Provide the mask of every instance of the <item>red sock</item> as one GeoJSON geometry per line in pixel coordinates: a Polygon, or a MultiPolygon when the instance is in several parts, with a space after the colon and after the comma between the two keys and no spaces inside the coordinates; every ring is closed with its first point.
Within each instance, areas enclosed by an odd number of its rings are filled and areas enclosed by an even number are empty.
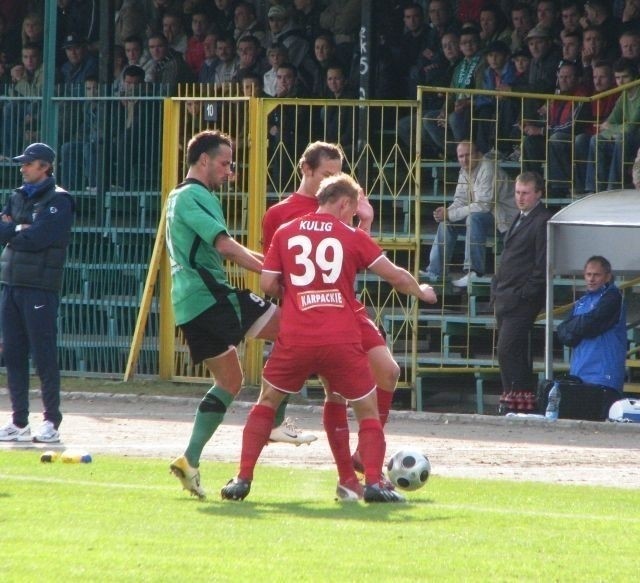
{"type": "Polygon", "coordinates": [[[324,403],[323,416],[323,424],[327,437],[337,468],[340,482],[344,484],[350,480],[357,479],[352,464],[349,440],[349,429],[346,410],[346,405],[329,401],[324,403]]]}
{"type": "Polygon", "coordinates": [[[376,392],[379,416],[382,427],[384,427],[387,421],[392,403],[394,393],[384,390],[379,387],[376,387],[376,392]]]}
{"type": "Polygon", "coordinates": [[[365,471],[365,480],[366,484],[373,484],[379,482],[380,480],[386,447],[382,425],[378,419],[367,418],[360,422],[359,435],[359,444],[360,452],[365,471]]]}
{"type": "Polygon", "coordinates": [[[265,405],[254,405],[249,414],[243,432],[240,466],[238,477],[245,480],[252,480],[255,466],[263,448],[267,443],[272,429],[275,416],[275,410],[265,405]]]}

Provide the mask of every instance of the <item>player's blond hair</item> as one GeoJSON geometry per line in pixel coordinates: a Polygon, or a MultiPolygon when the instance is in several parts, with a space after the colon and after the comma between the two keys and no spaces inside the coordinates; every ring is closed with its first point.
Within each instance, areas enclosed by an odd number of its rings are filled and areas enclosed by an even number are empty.
{"type": "Polygon", "coordinates": [[[344,173],[342,173],[323,179],[316,194],[316,198],[320,207],[339,198],[346,197],[357,202],[360,190],[358,183],[350,176],[344,173]]]}

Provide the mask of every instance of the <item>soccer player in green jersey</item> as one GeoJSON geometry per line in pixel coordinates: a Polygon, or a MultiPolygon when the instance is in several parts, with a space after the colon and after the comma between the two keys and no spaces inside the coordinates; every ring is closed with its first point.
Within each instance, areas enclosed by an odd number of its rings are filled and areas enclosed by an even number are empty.
{"type": "MultiPolygon", "coordinates": [[[[216,382],[199,404],[190,440],[185,452],[171,463],[170,469],[181,481],[183,488],[199,498],[204,498],[205,493],[200,484],[199,461],[203,449],[221,422],[228,407],[242,387],[243,375],[236,347],[246,337],[274,340],[279,328],[280,308],[274,304],[250,291],[235,288],[229,282],[223,261],[229,260],[246,269],[258,273],[262,270],[262,254],[254,252],[234,240],[229,233],[219,199],[213,191],[225,184],[234,173],[232,139],[218,131],[204,131],[192,137],[187,146],[188,173],[185,180],[170,193],[167,203],[166,243],[171,265],[172,290],[171,294],[176,323],[182,331],[194,363],[205,363],[216,382]]],[[[302,443],[314,440],[315,436],[301,434],[302,443]]]]}

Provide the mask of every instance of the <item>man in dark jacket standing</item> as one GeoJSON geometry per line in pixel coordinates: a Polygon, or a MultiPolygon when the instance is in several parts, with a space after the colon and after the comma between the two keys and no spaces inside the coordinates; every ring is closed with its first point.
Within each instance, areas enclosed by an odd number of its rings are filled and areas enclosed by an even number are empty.
{"type": "Polygon", "coordinates": [[[500,261],[500,265],[492,281],[492,299],[494,304],[498,330],[497,354],[500,368],[503,391],[500,401],[502,410],[531,411],[535,409],[535,394],[532,389],[532,362],[529,337],[537,315],[544,305],[546,284],[546,257],[547,241],[546,224],[552,213],[540,202],[544,189],[544,179],[536,172],[525,172],[516,177],[515,200],[520,212],[505,235],[503,252],[500,261]]]}
{"type": "Polygon", "coordinates": [[[69,243],[75,205],[69,193],[56,186],[53,171],[55,153],[47,144],[35,143],[28,146],[21,156],[12,159],[20,165],[24,183],[11,194],[0,215],[0,244],[4,245],[0,260],[0,282],[2,286],[2,305],[0,313],[9,391],[12,405],[13,420],[0,428],[0,441],[31,441],[53,443],[60,441],[58,429],[62,419],[60,408],[60,376],[57,358],[57,329],[56,324],[59,296],[67,247],[69,243]],[[29,354],[41,380],[42,399],[44,407],[44,423],[32,437],[29,425],[29,354]]]}

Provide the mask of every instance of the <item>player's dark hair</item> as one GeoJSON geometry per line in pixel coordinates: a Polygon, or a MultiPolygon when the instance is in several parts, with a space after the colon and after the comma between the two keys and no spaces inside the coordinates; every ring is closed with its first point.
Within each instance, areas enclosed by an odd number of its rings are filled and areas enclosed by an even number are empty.
{"type": "Polygon", "coordinates": [[[229,136],[217,130],[205,130],[193,136],[189,141],[187,147],[187,164],[191,166],[195,165],[204,152],[213,157],[221,145],[232,147],[232,141],[229,136]]]}
{"type": "Polygon", "coordinates": [[[303,164],[307,164],[312,171],[319,167],[323,160],[339,160],[342,162],[344,157],[342,151],[338,145],[320,141],[315,141],[308,145],[300,158],[298,166],[302,170],[303,164]]]}
{"type": "Polygon", "coordinates": [[[353,201],[357,201],[360,192],[360,188],[356,181],[350,176],[344,173],[342,173],[323,179],[316,194],[316,198],[318,202],[319,206],[332,202],[342,197],[347,197],[353,201]]]}

